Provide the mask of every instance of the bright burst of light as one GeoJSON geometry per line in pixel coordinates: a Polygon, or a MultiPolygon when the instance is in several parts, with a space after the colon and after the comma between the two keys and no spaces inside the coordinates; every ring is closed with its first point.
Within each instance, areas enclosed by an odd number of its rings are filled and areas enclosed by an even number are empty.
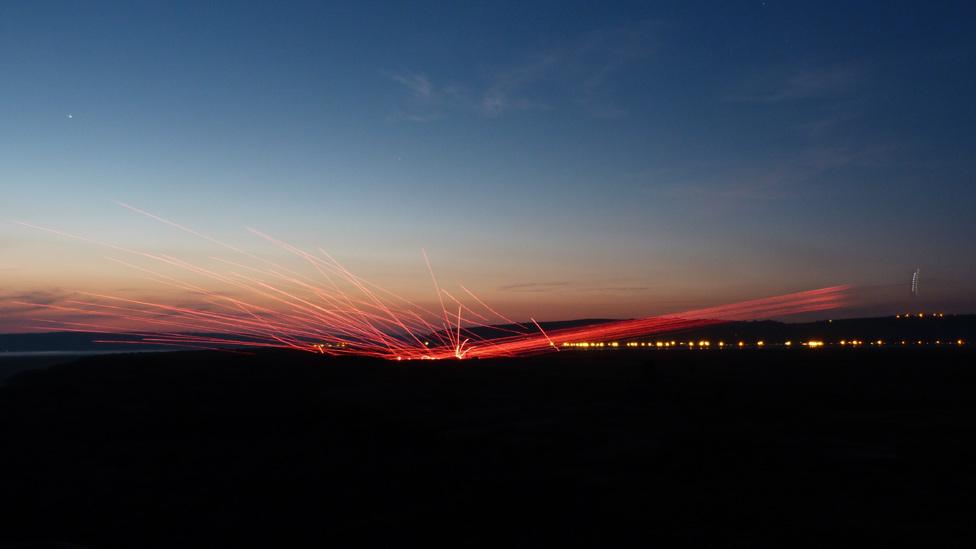
{"type": "MultiPolygon", "coordinates": [[[[39,320],[40,328],[85,332],[107,332],[139,337],[138,341],[117,342],[194,348],[284,348],[329,355],[357,355],[399,360],[506,357],[557,351],[562,347],[618,347],[620,340],[687,330],[728,322],[834,309],[846,303],[847,286],[838,286],[659,316],[566,328],[547,332],[535,319],[521,324],[496,311],[464,286],[458,286],[469,299],[461,300],[439,284],[426,252],[422,252],[439,306],[429,309],[356,275],[323,250],[308,251],[251,228],[253,235],[298,259],[305,267],[301,271],[256,255],[146,211],[123,204],[128,209],[219,246],[233,256],[212,258],[221,268],[203,266],[175,257],[136,250],[26,223],[20,224],[111,249],[122,257],[110,258],[119,265],[140,272],[159,284],[202,298],[199,306],[176,305],[155,300],[92,293],[58,304],[30,304],[57,312],[90,317],[91,321],[39,320]],[[118,322],[153,328],[145,331],[120,331],[118,322]]],[[[676,347],[675,341],[653,343],[653,347],[676,347]]],[[[708,348],[711,342],[702,339],[697,347],[708,348]]]]}

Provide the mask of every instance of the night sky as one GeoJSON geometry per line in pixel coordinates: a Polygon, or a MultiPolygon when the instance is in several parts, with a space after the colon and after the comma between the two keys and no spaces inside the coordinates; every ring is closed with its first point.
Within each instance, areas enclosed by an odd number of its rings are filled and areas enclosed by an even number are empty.
{"type": "MultiPolygon", "coordinates": [[[[205,259],[213,246],[120,207],[115,200],[133,204],[259,253],[276,253],[246,231],[251,226],[306,248],[322,247],[361,275],[419,300],[434,300],[421,248],[446,286],[460,282],[512,316],[551,319],[594,316],[633,317],[840,284],[854,284],[857,301],[841,315],[883,314],[912,310],[976,311],[976,32],[971,2],[767,2],[619,2],[353,3],[131,2],[2,2],[0,14],[0,299],[58,302],[80,290],[146,295],[170,292],[110,262],[107,250],[8,222],[18,220],[160,253],[205,259]],[[919,297],[910,295],[911,275],[921,268],[919,297]]],[[[0,331],[27,330],[29,311],[11,305],[0,318],[0,331]]]]}

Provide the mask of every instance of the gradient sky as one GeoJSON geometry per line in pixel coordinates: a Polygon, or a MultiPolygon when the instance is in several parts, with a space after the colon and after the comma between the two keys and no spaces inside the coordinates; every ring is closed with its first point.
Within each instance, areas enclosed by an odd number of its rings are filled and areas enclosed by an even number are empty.
{"type": "MultiPolygon", "coordinates": [[[[208,245],[115,205],[122,200],[243,246],[263,247],[244,228],[257,227],[303,247],[322,246],[362,275],[420,299],[433,299],[420,250],[425,247],[441,280],[463,283],[512,315],[552,319],[585,316],[639,316],[838,284],[856,284],[859,299],[848,315],[934,307],[959,313],[976,311],[976,105],[976,10],[971,2],[767,2],[532,3],[268,3],[264,7],[235,2],[2,2],[0,14],[0,300],[31,298],[51,302],[82,289],[152,294],[154,286],[105,260],[105,250],[9,223],[17,219],[145,249],[194,257],[209,254],[208,245]],[[911,300],[909,280],[915,267],[922,268],[921,297],[911,300]]],[[[26,328],[20,309],[7,308],[0,332],[26,328]]]]}

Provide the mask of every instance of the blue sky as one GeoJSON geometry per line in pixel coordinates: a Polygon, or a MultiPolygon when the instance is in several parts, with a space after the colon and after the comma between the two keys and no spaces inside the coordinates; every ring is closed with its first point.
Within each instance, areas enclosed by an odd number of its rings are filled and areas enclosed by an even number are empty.
{"type": "MultiPolygon", "coordinates": [[[[243,227],[259,227],[303,246],[322,246],[369,276],[412,288],[404,272],[424,274],[420,248],[426,248],[442,276],[463,282],[517,313],[541,316],[632,316],[848,282],[865,288],[856,312],[886,312],[919,305],[970,312],[976,304],[974,137],[976,81],[975,9],[965,2],[770,2],[510,3],[265,3],[4,2],[0,11],[0,220],[18,219],[142,247],[195,253],[199,244],[114,205],[123,200],[226,238],[248,239],[243,227]],[[911,303],[908,287],[914,267],[922,267],[925,302],[911,303]]],[[[0,228],[0,281],[7,295],[96,285],[130,287],[123,274],[104,271],[101,252],[4,222],[0,228]]]]}

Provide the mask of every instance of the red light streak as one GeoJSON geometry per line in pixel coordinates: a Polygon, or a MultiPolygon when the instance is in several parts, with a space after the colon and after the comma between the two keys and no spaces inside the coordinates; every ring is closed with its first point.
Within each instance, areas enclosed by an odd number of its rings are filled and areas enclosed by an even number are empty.
{"type": "Polygon", "coordinates": [[[286,348],[330,355],[361,355],[400,360],[507,357],[557,351],[562,344],[575,341],[618,340],[681,331],[729,321],[765,318],[837,308],[847,303],[847,286],[836,286],[660,316],[545,331],[534,318],[530,325],[519,323],[496,311],[463,285],[459,287],[473,300],[468,305],[440,286],[425,250],[422,254],[441,310],[431,311],[352,273],[326,252],[310,253],[252,228],[248,231],[299,258],[316,272],[316,279],[135,207],[120,204],[127,209],[213,243],[255,263],[216,257],[210,259],[229,269],[219,271],[170,256],[139,251],[25,223],[19,224],[103,247],[151,262],[158,268],[171,269],[209,281],[215,289],[118,258],[109,259],[145,275],[152,281],[202,297],[208,307],[188,306],[95,293],[83,293],[84,299],[72,299],[64,305],[29,304],[41,310],[85,315],[102,321],[80,322],[65,320],[37,319],[40,328],[82,332],[106,332],[138,337],[138,341],[116,341],[125,344],[170,346],[192,348],[286,348]],[[123,324],[156,327],[161,331],[119,329],[123,324]],[[458,305],[457,314],[449,313],[443,296],[458,305]],[[478,335],[479,328],[505,335],[496,336],[478,335]],[[490,316],[508,323],[504,326],[491,326],[490,316]]]}

